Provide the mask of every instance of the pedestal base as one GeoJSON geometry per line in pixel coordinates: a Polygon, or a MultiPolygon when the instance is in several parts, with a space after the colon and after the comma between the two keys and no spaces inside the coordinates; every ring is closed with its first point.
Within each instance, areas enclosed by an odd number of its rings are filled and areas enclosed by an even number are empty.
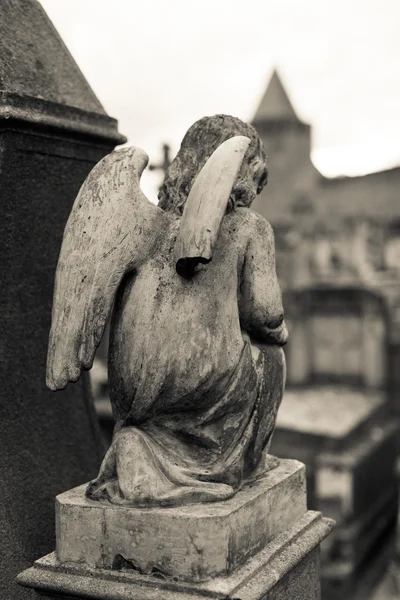
{"type": "Polygon", "coordinates": [[[222,577],[215,577],[207,582],[197,583],[180,582],[156,573],[149,575],[138,574],[135,570],[123,568],[119,571],[109,569],[91,568],[85,565],[60,563],[54,553],[36,562],[33,567],[20,574],[17,581],[22,585],[33,588],[46,598],[58,599],[135,600],[200,600],[209,599],[230,600],[320,600],[319,545],[332,529],[333,521],[322,518],[320,513],[309,511],[294,524],[269,543],[266,547],[229,575],[222,577]]]}
{"type": "Polygon", "coordinates": [[[304,465],[295,460],[281,460],[278,466],[256,481],[247,483],[233,498],[222,502],[193,504],[181,507],[163,508],[134,508],[90,500],[85,497],[85,485],[57,496],[56,503],[57,558],[63,563],[80,563],[89,567],[119,569],[124,567],[133,568],[144,574],[158,573],[165,576],[173,576],[186,581],[203,581],[219,575],[227,575],[262,549],[278,535],[286,530],[306,513],[306,486],[304,465]]]}

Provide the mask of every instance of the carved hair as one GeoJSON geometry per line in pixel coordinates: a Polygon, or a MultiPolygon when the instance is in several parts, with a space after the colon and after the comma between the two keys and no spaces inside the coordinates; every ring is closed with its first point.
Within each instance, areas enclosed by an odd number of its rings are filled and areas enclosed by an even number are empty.
{"type": "Polygon", "coordinates": [[[167,171],[164,182],[159,193],[159,206],[166,211],[182,214],[185,203],[193,183],[195,179],[207,160],[220,144],[234,136],[239,135],[246,136],[251,140],[236,182],[231,193],[228,210],[233,210],[239,206],[249,206],[267,182],[268,171],[266,154],[261,139],[252,125],[246,123],[235,117],[224,115],[216,115],[211,117],[204,117],[193,124],[184,136],[179,152],[167,171]]]}

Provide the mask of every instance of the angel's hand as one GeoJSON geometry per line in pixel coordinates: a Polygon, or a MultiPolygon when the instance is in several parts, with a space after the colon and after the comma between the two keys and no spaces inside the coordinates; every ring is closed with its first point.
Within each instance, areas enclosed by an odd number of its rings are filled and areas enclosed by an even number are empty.
{"type": "Polygon", "coordinates": [[[272,329],[265,326],[263,328],[263,339],[264,343],[272,345],[277,345],[282,346],[286,344],[288,339],[288,330],[285,321],[281,321],[283,322],[276,328],[272,329]]]}

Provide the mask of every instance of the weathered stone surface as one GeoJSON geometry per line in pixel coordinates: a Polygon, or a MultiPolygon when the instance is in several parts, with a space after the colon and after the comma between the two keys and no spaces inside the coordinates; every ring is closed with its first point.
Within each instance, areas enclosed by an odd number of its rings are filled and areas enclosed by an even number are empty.
{"type": "Polygon", "coordinates": [[[27,0],[2,0],[0,10],[0,47],[2,59],[0,69],[0,77],[2,84],[2,90],[54,102],[105,115],[104,109],[87,82],[45,13],[39,2],[27,0]]]}
{"type": "Polygon", "coordinates": [[[57,129],[69,134],[95,136],[104,141],[108,151],[115,145],[127,140],[118,133],[116,120],[109,117],[93,92],[38,1],[34,0],[3,0],[0,4],[0,120],[5,120],[8,126],[18,123],[53,131],[57,129]]]}
{"type": "Polygon", "coordinates": [[[48,357],[47,386],[54,391],[78,380],[81,371],[90,367],[110,312],[109,382],[110,398],[116,423],[113,441],[98,475],[87,489],[88,498],[129,506],[174,506],[200,502],[214,502],[232,497],[249,474],[254,473],[267,454],[284,386],[285,362],[281,347],[287,340],[280,289],[276,275],[273,231],[267,221],[250,210],[251,202],[266,182],[267,170],[265,153],[255,128],[230,115],[216,115],[198,120],[187,132],[160,191],[160,206],[153,205],[140,190],[140,177],[147,163],[147,154],[139,148],[123,148],[105,157],[89,174],[74,203],[65,231],[57,269],[48,357]]]}
{"type": "Polygon", "coordinates": [[[0,404],[1,471],[0,492],[0,598],[16,600],[35,596],[15,584],[15,576],[36,559],[54,548],[54,496],[94,476],[103,454],[86,377],[72,390],[53,396],[45,387],[46,346],[49,332],[54,275],[63,229],[73,200],[90,169],[124,137],[118,135],[115,121],[107,117],[59,37],[52,27],[38,2],[31,0],[5,0],[0,3],[0,242],[1,267],[0,328],[0,384],[3,398],[0,404]],[[53,68],[40,68],[47,61],[53,68]]]}
{"type": "Polygon", "coordinates": [[[57,530],[57,556],[62,563],[84,563],[91,567],[110,568],[127,563],[145,573],[155,571],[189,581],[199,581],[230,572],[242,564],[306,513],[305,474],[304,466],[296,461],[284,461],[262,478],[246,485],[230,500],[208,504],[196,504],[184,507],[166,508],[133,508],[95,502],[85,497],[85,485],[58,496],[56,516],[57,530]]]}
{"type": "Polygon", "coordinates": [[[93,569],[81,564],[62,565],[53,553],[36,562],[34,566],[20,575],[18,579],[20,584],[31,587],[51,598],[92,598],[98,600],[132,600],[132,598],[144,600],[198,600],[206,598],[224,600],[237,598],[247,600],[320,600],[319,559],[319,544],[331,531],[334,522],[327,519],[323,519],[319,513],[309,511],[243,565],[228,576],[218,577],[204,583],[190,583],[175,581],[171,578],[163,578],[158,574],[142,575],[130,569],[117,570],[93,569]]]}

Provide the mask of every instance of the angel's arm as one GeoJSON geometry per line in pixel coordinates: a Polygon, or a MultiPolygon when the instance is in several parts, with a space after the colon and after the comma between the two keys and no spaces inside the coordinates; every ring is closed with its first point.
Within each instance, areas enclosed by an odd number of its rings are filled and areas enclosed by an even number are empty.
{"type": "Polygon", "coordinates": [[[240,291],[240,316],[242,328],[254,338],[262,342],[281,345],[286,343],[288,334],[284,318],[281,292],[276,273],[275,258],[274,235],[271,225],[262,217],[251,212],[248,240],[241,272],[240,291]]]}

